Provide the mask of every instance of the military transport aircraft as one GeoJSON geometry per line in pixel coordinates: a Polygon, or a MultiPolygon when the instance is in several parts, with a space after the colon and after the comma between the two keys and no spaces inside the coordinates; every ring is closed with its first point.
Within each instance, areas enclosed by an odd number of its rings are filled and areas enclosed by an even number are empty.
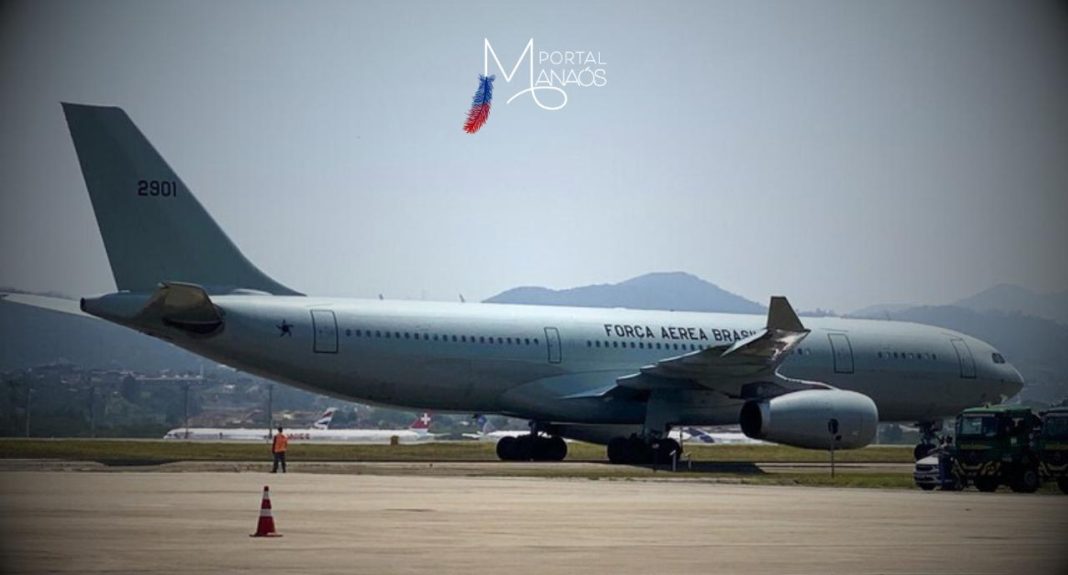
{"type": "Polygon", "coordinates": [[[785,298],[772,296],[767,316],[487,304],[342,299],[306,296],[273,280],[246,259],[129,118],[120,108],[65,104],[63,107],[118,290],[114,293],[81,299],[78,309],[44,297],[9,295],[10,300],[97,316],[260,376],[339,398],[423,410],[499,414],[531,420],[532,434],[500,440],[497,454],[505,460],[562,459],[566,453],[565,437],[605,443],[609,460],[618,463],[646,463],[678,454],[679,444],[668,436],[672,427],[739,424],[749,437],[807,448],[859,448],[873,441],[878,421],[918,422],[929,441],[935,423],[969,406],[999,401],[1019,391],[1024,383],[1018,372],[989,344],[955,331],[909,323],[831,318],[807,319],[803,325],[785,298]]]}

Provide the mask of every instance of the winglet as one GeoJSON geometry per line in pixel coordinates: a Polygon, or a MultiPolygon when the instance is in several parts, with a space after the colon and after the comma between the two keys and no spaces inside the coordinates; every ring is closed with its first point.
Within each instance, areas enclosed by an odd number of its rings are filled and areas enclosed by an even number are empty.
{"type": "Polygon", "coordinates": [[[785,296],[772,296],[770,301],[767,324],[767,329],[770,330],[774,329],[799,332],[802,331],[807,331],[785,296]]]}

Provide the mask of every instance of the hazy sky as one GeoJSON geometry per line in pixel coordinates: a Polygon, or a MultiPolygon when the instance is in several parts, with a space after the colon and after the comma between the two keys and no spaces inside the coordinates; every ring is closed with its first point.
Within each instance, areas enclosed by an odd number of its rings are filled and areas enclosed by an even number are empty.
{"type": "Polygon", "coordinates": [[[83,294],[115,289],[59,101],[121,105],[250,259],[286,285],[312,294],[429,299],[480,299],[522,284],[560,288],[622,280],[649,271],[688,271],[758,302],[781,292],[801,308],[850,309],[883,302],[944,303],[1006,281],[1041,291],[1068,290],[1068,12],[1060,2],[962,2],[550,3],[338,2],[2,2],[0,13],[0,285],[83,294]],[[483,37],[510,68],[531,37],[536,50],[599,51],[608,84],[602,87],[567,87],[569,103],[560,111],[542,111],[526,94],[505,105],[523,81],[498,79],[490,122],[474,136],[460,130],[483,64],[483,37]]]}

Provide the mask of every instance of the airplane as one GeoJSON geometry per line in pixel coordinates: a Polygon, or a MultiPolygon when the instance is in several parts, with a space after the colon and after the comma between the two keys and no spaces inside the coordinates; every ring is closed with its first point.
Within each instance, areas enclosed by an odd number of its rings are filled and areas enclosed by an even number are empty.
{"type": "Polygon", "coordinates": [[[324,412],[312,425],[312,429],[323,430],[328,429],[337,410],[337,407],[329,407],[324,412]]]}
{"type": "MultiPolygon", "coordinates": [[[[183,428],[170,429],[162,438],[169,440],[208,440],[231,441],[258,441],[271,439],[273,429],[257,428],[183,428]]],[[[331,407],[326,409],[323,413],[312,425],[311,429],[320,430],[327,430],[338,408],[331,407]]]]}
{"type": "MultiPolygon", "coordinates": [[[[398,443],[413,443],[431,441],[435,439],[435,434],[428,433],[431,417],[428,413],[422,413],[407,429],[332,429],[317,426],[325,420],[329,423],[329,418],[333,416],[332,412],[318,420],[310,429],[286,429],[285,433],[290,441],[297,443],[335,442],[340,443],[391,443],[395,437],[398,443]]],[[[230,441],[270,441],[273,430],[237,428],[179,428],[169,431],[163,439],[230,441]]]]}
{"type": "Polygon", "coordinates": [[[351,443],[391,443],[395,438],[398,443],[405,444],[434,441],[437,435],[429,432],[430,424],[432,420],[430,414],[423,412],[405,429],[362,429],[306,430],[296,431],[287,434],[290,440],[297,442],[328,442],[351,443]]]}
{"type": "MultiPolygon", "coordinates": [[[[1000,401],[1022,389],[1023,379],[996,349],[981,340],[947,329],[903,322],[809,317],[803,324],[785,297],[772,296],[766,317],[757,315],[442,302],[347,299],[307,296],[270,278],[243,255],[121,108],[63,103],[63,108],[118,291],[73,302],[40,296],[6,295],[12,301],[101,318],[161,339],[205,357],[275,381],[348,400],[422,410],[498,414],[531,420],[531,434],[497,442],[497,455],[503,460],[558,460],[566,457],[565,437],[601,443],[611,463],[644,464],[665,460],[680,451],[669,430],[684,426],[739,425],[747,437],[810,449],[857,449],[874,441],[878,421],[915,422],[924,433],[916,454],[932,445],[941,421],[967,407],[1000,401]]],[[[768,229],[767,242],[782,235],[768,229]]]]}
{"type": "Polygon", "coordinates": [[[672,431],[673,434],[677,432],[679,444],[691,443],[723,445],[730,444],[760,444],[765,442],[750,437],[739,431],[723,431],[706,429],[694,426],[685,426],[672,431]]]}
{"type": "Polygon", "coordinates": [[[517,438],[529,435],[530,431],[514,430],[497,430],[488,419],[483,415],[479,415],[476,419],[476,424],[478,427],[478,432],[474,433],[464,433],[463,437],[484,442],[495,442],[507,437],[517,438]]]}

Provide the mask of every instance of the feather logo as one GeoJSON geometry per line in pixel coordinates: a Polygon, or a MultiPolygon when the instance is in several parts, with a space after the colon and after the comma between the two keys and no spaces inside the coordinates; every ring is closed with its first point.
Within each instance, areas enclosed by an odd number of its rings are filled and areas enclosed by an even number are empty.
{"type": "Polygon", "coordinates": [[[464,124],[464,131],[470,134],[477,132],[486,122],[490,113],[493,87],[494,75],[487,76],[483,75],[479,75],[479,86],[473,98],[471,107],[467,114],[467,118],[464,124]]]}

